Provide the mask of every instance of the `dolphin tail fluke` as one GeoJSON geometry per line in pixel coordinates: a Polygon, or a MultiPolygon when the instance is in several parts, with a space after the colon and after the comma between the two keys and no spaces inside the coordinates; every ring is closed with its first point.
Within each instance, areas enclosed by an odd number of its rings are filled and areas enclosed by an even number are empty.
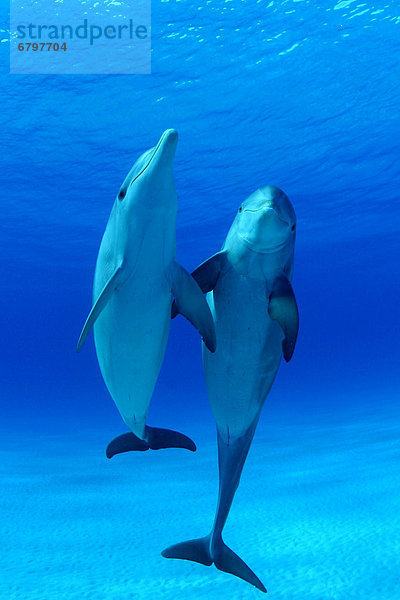
{"type": "Polygon", "coordinates": [[[229,573],[246,581],[260,590],[265,593],[268,591],[260,580],[241,558],[236,554],[221,540],[219,545],[214,554],[214,564],[221,571],[229,573]]]}
{"type": "Polygon", "coordinates": [[[146,438],[151,449],[155,450],[167,448],[182,448],[187,449],[193,452],[196,451],[196,445],[188,436],[173,430],[171,430],[146,426],[146,438]]]}
{"type": "Polygon", "coordinates": [[[135,435],[131,432],[116,436],[108,445],[106,450],[106,454],[107,458],[112,458],[114,455],[131,451],[145,451],[150,448],[149,444],[135,435]]]}
{"type": "Polygon", "coordinates": [[[192,451],[196,451],[196,445],[191,439],[183,434],[172,430],[157,428],[146,426],[146,440],[141,439],[131,432],[120,435],[113,439],[108,445],[106,451],[106,457],[111,458],[116,454],[134,451],[145,451],[151,449],[156,450],[166,448],[184,448],[192,451]]]}
{"type": "Polygon", "coordinates": [[[173,545],[162,551],[162,556],[166,558],[184,559],[200,563],[209,567],[213,562],[209,552],[210,538],[208,536],[203,538],[194,539],[173,545]]]}
{"type": "Polygon", "coordinates": [[[221,571],[229,573],[238,577],[249,583],[265,593],[267,592],[266,588],[255,574],[238,555],[237,555],[220,539],[214,547],[212,556],[210,552],[210,535],[203,538],[194,539],[177,544],[171,546],[162,551],[162,556],[166,558],[183,559],[199,563],[208,566],[214,563],[216,567],[221,571]]]}

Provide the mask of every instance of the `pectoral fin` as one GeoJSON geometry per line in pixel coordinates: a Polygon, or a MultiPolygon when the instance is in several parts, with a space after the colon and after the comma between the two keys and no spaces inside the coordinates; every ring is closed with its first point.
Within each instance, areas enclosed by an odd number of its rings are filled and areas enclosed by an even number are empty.
{"type": "Polygon", "coordinates": [[[225,252],[219,252],[201,264],[191,274],[201,289],[203,293],[213,290],[226,260],[225,252]]]}
{"type": "Polygon", "coordinates": [[[271,318],[278,322],[285,336],[282,342],[282,350],[286,361],[289,362],[293,354],[297,338],[299,325],[299,315],[295,296],[290,282],[284,274],[275,279],[273,288],[269,298],[269,302],[268,311],[271,318]]]}
{"type": "MultiPolygon", "coordinates": [[[[214,289],[217,281],[225,262],[225,252],[219,252],[200,264],[198,268],[191,274],[204,294],[214,289]]],[[[171,318],[175,318],[179,312],[174,301],[171,311],[171,318]]]]}
{"type": "Polygon", "coordinates": [[[182,266],[175,262],[172,267],[170,273],[171,290],[174,296],[177,310],[191,322],[199,331],[208,349],[213,353],[216,348],[216,339],[214,323],[210,310],[200,288],[192,277],[182,266]]]}
{"type": "Polygon", "coordinates": [[[109,301],[117,285],[121,270],[121,266],[118,266],[106,284],[92,308],[87,319],[80,335],[77,347],[77,352],[79,352],[83,345],[89,333],[98,317],[109,301]]]}

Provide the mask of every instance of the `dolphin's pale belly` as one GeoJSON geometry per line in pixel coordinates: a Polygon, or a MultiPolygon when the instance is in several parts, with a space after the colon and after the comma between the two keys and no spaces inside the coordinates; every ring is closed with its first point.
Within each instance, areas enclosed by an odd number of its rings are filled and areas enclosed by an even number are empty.
{"type": "Polygon", "coordinates": [[[171,291],[166,278],[161,274],[157,277],[149,277],[145,280],[133,276],[119,289],[115,293],[95,324],[94,331],[96,350],[101,371],[107,387],[125,422],[136,435],[142,436],[149,405],[164,355],[170,326],[171,291]]]}
{"type": "Polygon", "coordinates": [[[283,334],[278,324],[270,319],[268,312],[268,302],[269,292],[265,281],[242,277],[232,268],[219,279],[214,290],[206,296],[215,321],[217,344],[217,351],[212,355],[203,345],[203,357],[205,374],[210,404],[219,430],[225,441],[243,434],[259,413],[273,382],[281,360],[283,334]]]}

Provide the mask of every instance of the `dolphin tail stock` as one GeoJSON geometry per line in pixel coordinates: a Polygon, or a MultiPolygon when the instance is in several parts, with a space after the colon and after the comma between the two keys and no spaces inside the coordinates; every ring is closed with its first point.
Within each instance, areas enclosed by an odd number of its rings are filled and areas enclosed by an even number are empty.
{"type": "Polygon", "coordinates": [[[214,563],[219,570],[232,574],[244,580],[258,588],[261,592],[266,592],[266,589],[260,580],[241,558],[237,555],[223,542],[222,534],[236,490],[238,486],[241,474],[251,443],[258,420],[258,414],[247,430],[239,437],[235,439],[227,438],[217,429],[219,465],[219,474],[220,478],[218,504],[212,532],[206,537],[187,541],[169,547],[162,552],[163,557],[191,560],[208,566],[214,563]]]}
{"type": "Polygon", "coordinates": [[[213,550],[211,554],[210,547],[211,534],[203,538],[194,539],[173,545],[165,549],[161,554],[166,558],[171,558],[188,560],[209,566],[214,563],[217,569],[224,572],[229,573],[251,584],[263,592],[268,592],[261,581],[242,559],[225,544],[220,535],[213,543],[213,550]]]}
{"type": "Polygon", "coordinates": [[[187,449],[193,452],[196,451],[196,445],[189,437],[176,431],[165,429],[146,426],[145,431],[145,439],[140,438],[131,432],[120,435],[113,439],[108,445],[106,451],[107,458],[112,458],[114,455],[131,451],[146,451],[150,449],[155,450],[167,448],[182,448],[187,449]]]}

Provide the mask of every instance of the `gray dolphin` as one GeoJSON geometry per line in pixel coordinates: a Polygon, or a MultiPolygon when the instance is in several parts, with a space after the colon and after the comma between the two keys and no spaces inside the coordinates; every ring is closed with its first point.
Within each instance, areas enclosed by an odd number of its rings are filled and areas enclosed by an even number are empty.
{"type": "MultiPolygon", "coordinates": [[[[222,540],[222,533],[254,434],[263,404],[270,390],[279,367],[282,351],[286,362],[292,358],[298,331],[298,310],[291,284],[293,268],[296,220],[295,213],[287,196],[278,187],[266,186],[257,190],[241,205],[221,251],[199,266],[192,274],[204,292],[208,292],[207,300],[214,318],[217,337],[217,351],[212,355],[203,345],[203,360],[209,399],[217,427],[219,470],[219,497],[213,528],[207,537],[188,541],[172,546],[163,551],[163,557],[186,559],[209,565],[214,563],[217,568],[240,577],[266,593],[265,587],[253,572],[222,540]]],[[[172,317],[179,312],[179,307],[174,306],[172,317]]]]}
{"type": "Polygon", "coordinates": [[[191,276],[175,261],[176,251],[175,229],[177,208],[177,199],[173,175],[173,163],[178,137],[176,130],[170,129],[163,133],[156,147],[145,152],[136,162],[122,184],[114,203],[100,247],[96,265],[93,290],[93,307],[83,328],[78,344],[79,352],[93,325],[97,357],[105,383],[124,421],[131,431],[114,439],[107,448],[108,458],[123,451],[181,447],[195,451],[196,447],[190,439],[178,432],[148,427],[146,423],[148,408],[164,355],[170,326],[171,303],[173,294],[179,309],[200,332],[211,352],[215,351],[215,330],[210,310],[199,287],[191,276]]]}

